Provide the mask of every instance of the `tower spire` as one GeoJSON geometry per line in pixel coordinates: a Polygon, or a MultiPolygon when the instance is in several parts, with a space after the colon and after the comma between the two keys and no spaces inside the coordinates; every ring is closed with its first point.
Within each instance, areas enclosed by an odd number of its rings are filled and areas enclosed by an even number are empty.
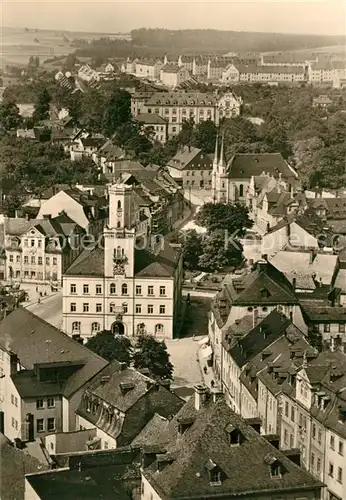
{"type": "Polygon", "coordinates": [[[218,164],[218,132],[217,132],[215,148],[214,159],[214,165],[217,166],[218,164]]]}
{"type": "Polygon", "coordinates": [[[225,167],[224,166],[224,133],[223,131],[222,137],[221,148],[219,161],[218,166],[221,168],[225,167]]]}

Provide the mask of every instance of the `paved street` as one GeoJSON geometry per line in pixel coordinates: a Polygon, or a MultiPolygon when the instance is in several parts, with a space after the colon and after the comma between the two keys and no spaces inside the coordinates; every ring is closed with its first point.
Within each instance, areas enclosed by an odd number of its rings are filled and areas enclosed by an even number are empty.
{"type": "Polygon", "coordinates": [[[29,303],[27,306],[24,302],[23,304],[29,310],[54,326],[60,328],[62,327],[62,296],[60,291],[51,296],[42,298],[40,303],[37,302],[33,303],[29,303]]]}
{"type": "Polygon", "coordinates": [[[177,393],[180,397],[185,397],[192,394],[194,384],[202,382],[202,375],[198,359],[198,350],[200,346],[198,342],[202,337],[194,338],[190,337],[171,341],[165,341],[169,353],[171,357],[171,361],[174,367],[174,381],[172,385],[172,389],[181,388],[177,393]]]}

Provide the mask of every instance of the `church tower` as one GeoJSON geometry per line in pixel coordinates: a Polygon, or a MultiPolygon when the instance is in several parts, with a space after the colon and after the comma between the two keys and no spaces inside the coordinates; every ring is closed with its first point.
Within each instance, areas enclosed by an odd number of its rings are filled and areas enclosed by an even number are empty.
{"type": "Polygon", "coordinates": [[[227,168],[225,159],[224,154],[224,133],[222,137],[220,155],[217,167],[215,183],[216,193],[216,202],[221,203],[228,203],[228,179],[227,168]]]}
{"type": "Polygon", "coordinates": [[[216,181],[218,170],[218,134],[217,132],[214,157],[212,167],[212,191],[213,203],[217,203],[217,198],[216,181]]]}
{"type": "Polygon", "coordinates": [[[133,202],[132,187],[124,184],[115,184],[109,188],[109,215],[108,224],[105,228],[104,233],[104,255],[105,277],[133,277],[134,269],[135,228],[136,215],[133,202]]]}

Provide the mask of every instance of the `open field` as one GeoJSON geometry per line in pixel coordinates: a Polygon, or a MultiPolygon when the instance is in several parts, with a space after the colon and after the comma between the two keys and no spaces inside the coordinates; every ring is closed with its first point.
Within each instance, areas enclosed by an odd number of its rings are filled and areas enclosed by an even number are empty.
{"type": "Polygon", "coordinates": [[[63,31],[43,30],[33,30],[27,31],[23,28],[2,28],[1,32],[0,61],[0,67],[10,64],[14,64],[19,66],[26,65],[30,56],[39,56],[42,62],[46,59],[56,56],[69,54],[76,49],[70,43],[75,39],[93,40],[102,37],[119,38],[123,35],[111,34],[89,33],[63,31]]]}

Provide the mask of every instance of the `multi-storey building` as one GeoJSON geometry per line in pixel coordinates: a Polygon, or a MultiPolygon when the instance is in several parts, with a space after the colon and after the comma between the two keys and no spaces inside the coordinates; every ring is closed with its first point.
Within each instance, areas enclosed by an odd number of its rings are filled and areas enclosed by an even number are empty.
{"type": "Polygon", "coordinates": [[[163,84],[168,88],[175,88],[185,81],[189,79],[190,75],[189,71],[184,67],[176,65],[169,64],[165,64],[161,69],[160,74],[160,79],[163,84]]]}
{"type": "Polygon", "coordinates": [[[252,325],[256,325],[258,321],[264,318],[276,308],[282,312],[303,332],[307,334],[307,330],[297,296],[293,287],[286,276],[265,260],[261,260],[255,264],[251,271],[234,279],[230,283],[226,283],[223,288],[216,296],[212,304],[208,326],[209,336],[213,351],[213,366],[219,379],[222,372],[222,349],[221,344],[224,334],[231,326],[240,321],[246,316],[251,316],[253,320],[252,325]]]}
{"type": "Polygon", "coordinates": [[[83,385],[106,365],[107,361],[73,340],[59,330],[33,314],[25,308],[19,307],[8,314],[0,323],[0,415],[1,431],[11,440],[32,441],[54,431],[67,431],[75,430],[75,412],[80,402],[83,385]]]}
{"type": "Polygon", "coordinates": [[[248,83],[254,83],[256,82],[272,84],[287,84],[285,85],[300,83],[307,80],[306,69],[302,66],[292,66],[294,65],[284,66],[278,65],[248,66],[235,63],[227,66],[222,73],[221,80],[222,83],[227,84],[239,82],[248,83]]]}
{"type": "Polygon", "coordinates": [[[6,260],[6,279],[21,282],[43,283],[56,282],[61,283],[62,275],[81,251],[81,241],[85,231],[64,213],[54,217],[46,216],[41,219],[29,220],[18,218],[6,218],[4,225],[6,260]]]}
{"type": "Polygon", "coordinates": [[[167,166],[171,176],[185,189],[211,189],[212,185],[212,159],[211,155],[203,153],[202,149],[187,146],[183,146],[168,163],[167,166]]]}
{"type": "Polygon", "coordinates": [[[65,332],[76,337],[88,338],[101,330],[111,330],[115,333],[123,335],[134,336],[143,330],[162,338],[173,338],[177,331],[182,287],[182,255],[180,245],[173,245],[164,239],[162,235],[152,237],[146,226],[140,228],[141,214],[137,210],[132,186],[121,183],[109,187],[109,221],[104,231],[102,240],[84,250],[65,273],[63,279],[63,323],[65,332]]]}
{"type": "Polygon", "coordinates": [[[160,116],[153,113],[142,113],[137,116],[135,120],[147,129],[151,130],[153,135],[152,139],[159,142],[164,144],[166,141],[168,136],[167,132],[168,124],[166,120],[160,116]]]}
{"type": "Polygon", "coordinates": [[[229,92],[219,96],[211,94],[196,92],[185,92],[177,91],[166,93],[160,92],[153,94],[149,97],[135,94],[132,99],[132,111],[138,112],[154,113],[165,119],[168,123],[168,136],[175,136],[180,132],[183,122],[192,118],[196,124],[206,120],[214,121],[217,126],[221,118],[230,118],[239,116],[242,103],[242,99],[229,92]]]}

